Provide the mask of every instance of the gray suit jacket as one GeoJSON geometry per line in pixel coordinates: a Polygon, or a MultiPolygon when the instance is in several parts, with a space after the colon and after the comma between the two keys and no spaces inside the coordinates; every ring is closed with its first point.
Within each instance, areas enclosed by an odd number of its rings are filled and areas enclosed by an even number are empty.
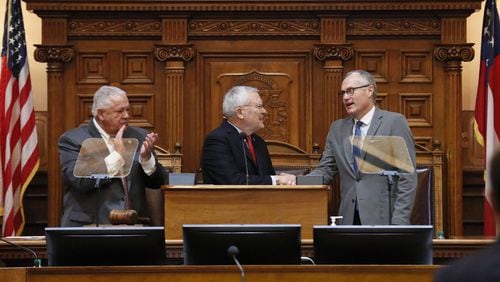
{"type": "MultiPolygon", "coordinates": [[[[99,224],[109,224],[108,214],[113,209],[124,209],[125,198],[122,181],[118,178],[113,178],[101,181],[99,191],[95,187],[95,180],[87,178],[79,178],[74,176],[73,172],[78,155],[83,141],[89,138],[102,138],[92,120],[89,124],[67,131],[60,138],[58,146],[63,176],[64,188],[63,215],[62,214],[61,226],[80,226],[95,223],[96,211],[99,211],[99,224]]],[[[132,208],[138,212],[139,216],[147,216],[145,197],[145,187],[156,189],[165,183],[164,178],[165,172],[163,167],[158,162],[155,155],[156,164],[156,168],[153,174],[149,176],[145,173],[138,160],[140,148],[148,132],[143,129],[129,126],[123,134],[123,138],[135,138],[140,142],[132,166],[131,171],[127,178],[129,188],[128,193],[132,208]]]]}
{"type": "MultiPolygon", "coordinates": [[[[342,224],[352,224],[355,210],[355,202],[357,197],[360,218],[363,225],[380,225],[389,224],[389,205],[387,177],[376,174],[366,174],[360,173],[356,175],[353,170],[353,158],[351,141],[354,122],[352,116],[335,121],[331,126],[325,144],[325,148],[318,167],[309,174],[312,175],[322,175],[326,184],[333,181],[335,175],[339,173],[340,181],[341,202],[339,208],[339,215],[343,216],[342,224]]],[[[405,141],[414,167],[416,167],[416,157],[414,141],[410,129],[404,116],[400,114],[381,110],[376,108],[373,118],[366,136],[378,135],[383,136],[401,136],[405,141]]],[[[416,173],[402,175],[395,179],[392,191],[392,224],[409,224],[415,197],[417,182],[417,177],[416,173]]],[[[369,157],[365,152],[360,158],[369,157]]]]}

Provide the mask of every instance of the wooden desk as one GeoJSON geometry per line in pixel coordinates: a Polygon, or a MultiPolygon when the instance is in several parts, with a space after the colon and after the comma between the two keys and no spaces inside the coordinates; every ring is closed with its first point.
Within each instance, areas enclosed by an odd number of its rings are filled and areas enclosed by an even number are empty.
{"type": "Polygon", "coordinates": [[[328,186],[273,186],[269,185],[249,186],[197,185],[199,186],[163,186],[164,201],[165,236],[167,240],[182,240],[182,224],[302,224],[302,239],[312,239],[313,225],[328,225],[328,186]]]}
{"type": "MultiPolygon", "coordinates": [[[[0,268],[0,280],[12,282],[59,282],[64,281],[81,282],[85,281],[102,282],[114,281],[125,282],[141,282],[164,281],[189,282],[205,281],[230,282],[241,281],[241,274],[237,266],[144,266],[122,267],[104,267],[53,267],[31,268],[0,268]]],[[[335,266],[329,265],[323,265],[315,266],[309,265],[279,266],[244,266],[246,282],[300,281],[305,282],[313,281],[332,282],[350,282],[367,281],[380,282],[392,281],[419,282],[432,281],[433,275],[438,266],[415,266],[411,265],[401,266],[391,266],[371,265],[366,266],[340,265],[335,266]]]]}

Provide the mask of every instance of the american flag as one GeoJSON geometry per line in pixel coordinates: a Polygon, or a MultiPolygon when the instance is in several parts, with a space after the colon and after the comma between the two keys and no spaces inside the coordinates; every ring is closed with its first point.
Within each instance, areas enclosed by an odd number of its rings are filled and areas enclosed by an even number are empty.
{"type": "MultiPolygon", "coordinates": [[[[495,151],[500,149],[500,144],[499,139],[500,133],[500,25],[495,0],[488,0],[485,4],[485,8],[483,20],[481,52],[480,70],[478,88],[476,99],[474,129],[478,142],[485,148],[486,164],[486,171],[489,167],[490,161],[495,151]],[[495,44],[498,38],[499,44],[495,44]]],[[[495,236],[495,223],[493,213],[489,203],[485,200],[484,211],[484,235],[495,236]]],[[[485,177],[485,196],[491,188],[489,177],[485,177]]]]}
{"type": "Polygon", "coordinates": [[[21,0],[7,0],[4,27],[1,56],[0,91],[0,166],[1,170],[0,179],[1,195],[0,200],[0,215],[3,215],[2,236],[9,236],[20,235],[24,227],[24,216],[22,200],[27,186],[38,169],[39,163],[38,143],[35,122],[35,114],[32,99],[31,86],[21,5],[21,0]]]}

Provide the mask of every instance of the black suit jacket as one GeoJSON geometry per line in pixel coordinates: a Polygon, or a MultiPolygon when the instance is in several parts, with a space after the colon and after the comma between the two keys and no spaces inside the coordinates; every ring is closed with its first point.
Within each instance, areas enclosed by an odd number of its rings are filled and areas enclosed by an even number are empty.
{"type": "Polygon", "coordinates": [[[437,271],[434,280],[436,282],[462,282],[476,281],[487,282],[500,281],[500,242],[497,241],[494,245],[483,250],[478,253],[471,255],[437,271]]]}
{"type": "Polygon", "coordinates": [[[224,120],[221,126],[209,133],[206,138],[203,145],[201,160],[201,166],[205,183],[209,184],[232,185],[242,185],[246,184],[246,173],[245,162],[247,163],[249,175],[249,184],[256,184],[269,185],[273,183],[270,175],[275,175],[275,171],[273,167],[265,141],[257,135],[253,133],[252,138],[257,160],[255,164],[246,145],[243,141],[236,128],[224,120]],[[244,159],[243,148],[246,150],[246,159],[244,159]]]}
{"type": "MultiPolygon", "coordinates": [[[[87,124],[65,132],[60,138],[58,146],[64,185],[63,215],[61,222],[61,226],[80,226],[95,223],[96,211],[99,213],[99,222],[105,224],[109,224],[108,214],[113,209],[124,209],[124,193],[122,181],[118,178],[113,178],[101,181],[99,191],[95,187],[95,180],[84,178],[75,177],[73,174],[74,167],[83,141],[89,138],[101,138],[100,134],[95,126],[92,120],[87,124]]],[[[135,138],[139,141],[137,150],[130,173],[127,178],[129,188],[128,192],[132,207],[138,212],[139,216],[148,216],[146,208],[145,195],[145,187],[152,188],[159,188],[165,182],[164,177],[165,171],[154,155],[157,166],[153,174],[149,176],[144,172],[138,158],[140,157],[140,148],[148,132],[143,129],[129,126],[124,132],[123,138],[135,138]]]]}

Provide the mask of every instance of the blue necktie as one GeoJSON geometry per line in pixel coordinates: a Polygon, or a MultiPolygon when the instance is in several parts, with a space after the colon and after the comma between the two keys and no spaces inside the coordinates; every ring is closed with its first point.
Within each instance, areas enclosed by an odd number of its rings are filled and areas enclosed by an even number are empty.
{"type": "Polygon", "coordinates": [[[359,170],[357,162],[357,158],[361,158],[361,127],[364,123],[360,121],[356,121],[353,142],[353,148],[352,148],[354,160],[353,165],[353,169],[356,175],[357,173],[358,175],[359,170]]]}

